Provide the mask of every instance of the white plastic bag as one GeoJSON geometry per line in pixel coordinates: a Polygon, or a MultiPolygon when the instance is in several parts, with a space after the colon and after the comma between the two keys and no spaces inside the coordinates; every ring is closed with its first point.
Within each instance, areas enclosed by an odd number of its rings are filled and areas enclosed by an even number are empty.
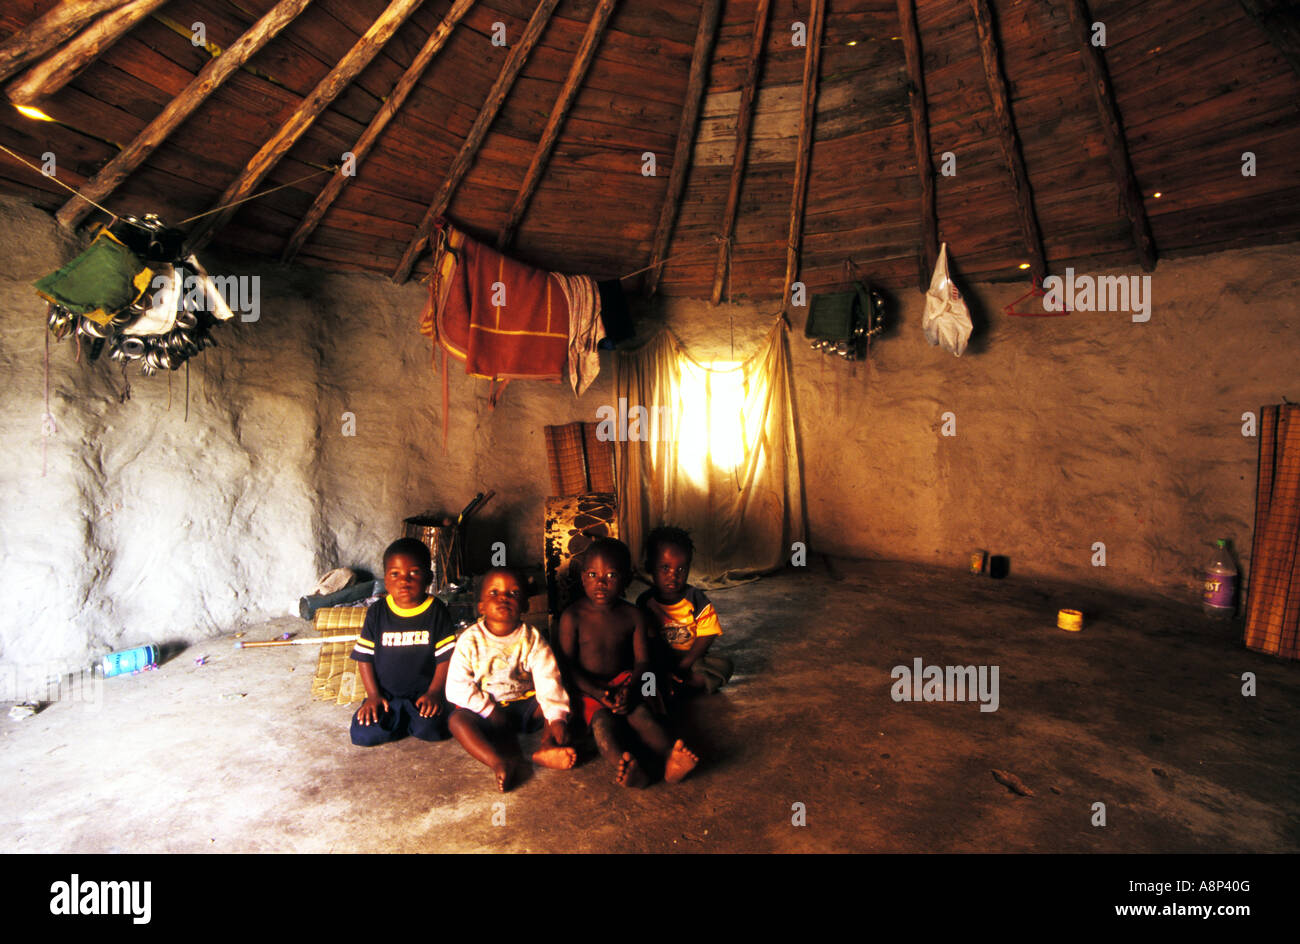
{"type": "Polygon", "coordinates": [[[335,568],[321,577],[317,586],[313,591],[313,595],[325,595],[333,593],[351,586],[357,582],[357,577],[354,571],[349,568],[335,568]]]}
{"type": "Polygon", "coordinates": [[[960,292],[949,277],[946,254],[946,242],[941,248],[929,288],[926,297],[922,325],[927,341],[932,345],[938,345],[959,357],[966,348],[973,327],[967,307],[960,292]]]}

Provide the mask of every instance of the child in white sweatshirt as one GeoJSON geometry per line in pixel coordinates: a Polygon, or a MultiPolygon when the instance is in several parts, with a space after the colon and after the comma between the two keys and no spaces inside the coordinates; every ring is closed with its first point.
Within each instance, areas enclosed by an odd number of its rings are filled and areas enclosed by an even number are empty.
{"type": "Polygon", "coordinates": [[[502,793],[512,787],[521,757],[516,733],[546,729],[540,746],[532,755],[533,762],[554,769],[571,769],[577,754],[569,744],[568,719],[570,705],[553,652],[539,632],[520,621],[526,599],[525,581],[511,568],[493,568],[482,579],[478,604],[480,620],[460,635],[451,658],[445,690],[448,701],[456,706],[449,720],[450,731],[472,756],[491,769],[502,793]]]}

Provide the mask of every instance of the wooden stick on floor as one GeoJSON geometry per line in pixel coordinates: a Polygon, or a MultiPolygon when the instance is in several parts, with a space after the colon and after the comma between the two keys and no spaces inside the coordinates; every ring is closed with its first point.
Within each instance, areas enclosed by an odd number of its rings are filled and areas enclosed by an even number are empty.
{"type": "Polygon", "coordinates": [[[337,635],[314,637],[303,637],[284,640],[250,641],[237,640],[234,647],[240,649],[289,646],[294,645],[315,645],[332,642],[356,641],[358,634],[342,634],[337,635]]]}

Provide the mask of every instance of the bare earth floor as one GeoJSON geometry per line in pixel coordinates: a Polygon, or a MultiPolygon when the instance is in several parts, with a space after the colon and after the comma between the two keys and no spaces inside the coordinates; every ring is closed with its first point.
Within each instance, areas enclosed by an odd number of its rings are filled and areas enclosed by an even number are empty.
{"type": "MultiPolygon", "coordinates": [[[[190,647],[155,672],[105,681],[100,705],[64,699],[24,722],[0,718],[2,852],[915,851],[1295,852],[1300,849],[1300,745],[1293,726],[1300,703],[1300,668],[1244,650],[1238,626],[1210,621],[1193,607],[1158,599],[1133,599],[1014,576],[1000,582],[939,568],[879,562],[821,562],[713,595],[727,633],[719,646],[736,659],[738,676],[726,690],[691,705],[684,732],[705,761],[683,784],[624,791],[598,757],[567,773],[540,769],[507,796],[496,793],[489,774],[456,744],[409,741],[374,749],[353,748],[347,737],[350,709],[309,700],[316,651],[310,647],[236,651],[229,637],[190,647]],[[981,713],[978,702],[895,702],[891,669],[922,664],[999,666],[998,709],[981,713]],[[1054,628],[1059,607],[1082,608],[1088,621],[1080,635],[1054,628]],[[1033,795],[1022,795],[995,778],[994,769],[1010,774],[1033,795]],[[1242,696],[1243,674],[1255,673],[1258,694],[1242,696]]],[[[252,629],[246,640],[303,631],[303,621],[287,618],[252,629]]]]}

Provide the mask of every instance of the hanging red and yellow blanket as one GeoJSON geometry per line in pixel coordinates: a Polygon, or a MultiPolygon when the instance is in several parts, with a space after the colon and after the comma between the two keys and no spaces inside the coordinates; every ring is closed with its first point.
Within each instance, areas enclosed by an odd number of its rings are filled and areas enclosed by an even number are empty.
{"type": "Polygon", "coordinates": [[[443,220],[434,233],[434,271],[430,279],[430,297],[420,321],[421,333],[431,338],[449,354],[465,363],[468,374],[492,380],[537,379],[559,382],[566,372],[569,355],[570,319],[567,295],[555,274],[518,262],[475,240],[443,220]]]}

